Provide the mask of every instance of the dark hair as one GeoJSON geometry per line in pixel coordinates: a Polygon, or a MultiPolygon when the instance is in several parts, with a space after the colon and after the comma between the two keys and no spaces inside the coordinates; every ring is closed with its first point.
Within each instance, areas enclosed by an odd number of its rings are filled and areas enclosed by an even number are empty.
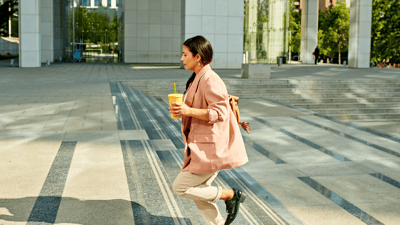
{"type": "MultiPolygon", "coordinates": [[[[202,36],[199,35],[188,39],[182,44],[187,47],[191,53],[195,56],[198,54],[200,55],[202,62],[205,65],[211,63],[213,54],[212,46],[208,40],[202,36]]],[[[194,72],[191,77],[188,80],[186,84],[186,90],[187,90],[189,86],[193,81],[196,75],[194,72]]]]}

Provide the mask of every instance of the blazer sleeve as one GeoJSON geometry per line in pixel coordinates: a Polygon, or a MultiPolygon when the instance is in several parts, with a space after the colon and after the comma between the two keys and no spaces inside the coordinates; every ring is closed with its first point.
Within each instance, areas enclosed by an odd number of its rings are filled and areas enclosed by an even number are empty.
{"type": "Polygon", "coordinates": [[[213,123],[226,120],[228,116],[228,95],[226,87],[221,79],[217,76],[212,76],[207,79],[207,88],[204,94],[208,106],[207,109],[209,116],[209,124],[213,124],[213,123]]]}

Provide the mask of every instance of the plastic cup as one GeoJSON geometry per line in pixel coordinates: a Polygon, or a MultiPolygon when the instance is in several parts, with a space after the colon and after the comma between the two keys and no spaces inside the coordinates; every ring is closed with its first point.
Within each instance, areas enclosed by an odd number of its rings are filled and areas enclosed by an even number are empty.
{"type": "MultiPolygon", "coordinates": [[[[171,107],[171,103],[175,102],[178,103],[182,103],[183,94],[169,94],[168,97],[169,99],[169,103],[171,107]]],[[[171,118],[173,119],[177,119],[179,118],[175,118],[171,113],[171,118]]]]}

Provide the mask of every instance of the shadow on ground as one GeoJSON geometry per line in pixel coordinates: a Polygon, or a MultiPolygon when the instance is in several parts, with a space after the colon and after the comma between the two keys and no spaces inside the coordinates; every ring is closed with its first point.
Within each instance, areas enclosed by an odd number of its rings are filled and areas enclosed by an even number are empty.
{"type": "MultiPolygon", "coordinates": [[[[175,224],[174,220],[178,218],[152,215],[145,207],[135,202],[120,199],[110,200],[80,200],[75,198],[48,196],[41,196],[39,197],[30,197],[15,199],[0,199],[0,225],[4,221],[24,222],[28,220],[28,224],[55,224],[59,223],[68,224],[94,225],[105,224],[127,224],[132,223],[132,213],[133,215],[135,224],[175,224]],[[127,207],[130,203],[131,208],[127,207]]],[[[188,218],[184,218],[186,224],[192,224],[188,218]]]]}

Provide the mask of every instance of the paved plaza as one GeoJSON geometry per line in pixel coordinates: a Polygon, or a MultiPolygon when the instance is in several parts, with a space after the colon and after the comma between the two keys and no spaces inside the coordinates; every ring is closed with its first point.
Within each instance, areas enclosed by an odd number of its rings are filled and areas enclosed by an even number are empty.
{"type": "MultiPolygon", "coordinates": [[[[4,61],[0,69],[0,224],[94,224],[205,224],[193,201],[177,197],[172,191],[171,186],[183,163],[183,143],[180,131],[180,120],[171,120],[167,103],[134,89],[122,82],[143,79],[157,79],[161,82],[170,79],[180,79],[187,80],[192,72],[169,65],[111,64],[53,64],[39,68],[25,68],[11,67],[4,61]]],[[[399,123],[395,121],[359,123],[314,115],[308,111],[262,99],[240,99],[241,121],[251,122],[252,134],[242,132],[250,162],[239,168],[221,171],[213,184],[229,189],[233,187],[242,189],[248,196],[234,224],[305,224],[310,225],[333,224],[400,224],[400,134],[399,123]]],[[[272,66],[271,79],[359,79],[400,80],[400,69],[354,69],[336,65],[292,65],[272,66]]],[[[224,79],[241,79],[241,70],[215,70],[224,79]]],[[[225,204],[221,200],[218,205],[222,214],[226,217],[225,204]]]]}

